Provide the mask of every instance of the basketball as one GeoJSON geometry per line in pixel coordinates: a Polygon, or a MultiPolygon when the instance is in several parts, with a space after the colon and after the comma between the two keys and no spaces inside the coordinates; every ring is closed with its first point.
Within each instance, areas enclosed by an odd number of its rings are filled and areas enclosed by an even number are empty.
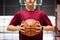
{"type": "MultiPolygon", "coordinates": [[[[30,37],[34,36],[40,33],[41,32],[37,32],[37,30],[41,31],[42,30],[35,28],[37,27],[41,27],[40,22],[33,19],[27,19],[29,20],[22,21],[21,26],[21,27],[25,28],[24,31],[25,32],[21,32],[22,34],[30,37]]],[[[23,29],[22,28],[22,30],[23,30],[23,29]]]]}

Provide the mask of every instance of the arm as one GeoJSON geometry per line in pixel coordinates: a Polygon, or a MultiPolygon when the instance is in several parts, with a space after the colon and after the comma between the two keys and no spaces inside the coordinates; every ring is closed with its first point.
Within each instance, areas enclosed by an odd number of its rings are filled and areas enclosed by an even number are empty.
{"type": "Polygon", "coordinates": [[[49,18],[48,17],[45,12],[41,13],[43,14],[42,17],[44,22],[43,29],[45,31],[53,31],[54,29],[54,27],[53,27],[51,22],[49,18]]]}
{"type": "Polygon", "coordinates": [[[47,26],[42,28],[44,29],[42,30],[47,31],[54,31],[54,27],[52,26],[47,26]]]}
{"type": "Polygon", "coordinates": [[[19,22],[19,12],[16,12],[14,16],[9,24],[7,28],[8,31],[19,31],[21,29],[16,25],[20,25],[18,24],[19,22]],[[18,20],[18,21],[17,22],[17,20],[18,20]]]}
{"type": "Polygon", "coordinates": [[[8,31],[19,31],[24,32],[24,29],[26,28],[24,28],[20,26],[22,25],[18,26],[9,25],[7,28],[8,31]]]}
{"type": "Polygon", "coordinates": [[[7,28],[8,31],[20,31],[20,27],[18,26],[9,25],[7,28]]]}

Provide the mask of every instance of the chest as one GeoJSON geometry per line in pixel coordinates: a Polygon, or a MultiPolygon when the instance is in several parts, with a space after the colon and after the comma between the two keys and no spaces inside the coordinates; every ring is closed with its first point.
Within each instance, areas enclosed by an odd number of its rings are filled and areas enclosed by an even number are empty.
{"type": "Polygon", "coordinates": [[[23,20],[32,19],[39,20],[40,18],[40,13],[38,12],[22,12],[20,16],[20,19],[23,20]]]}

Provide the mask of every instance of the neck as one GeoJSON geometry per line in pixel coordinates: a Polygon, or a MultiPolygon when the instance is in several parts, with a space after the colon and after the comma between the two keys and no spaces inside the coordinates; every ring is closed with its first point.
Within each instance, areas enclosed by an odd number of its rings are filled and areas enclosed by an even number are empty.
{"type": "Polygon", "coordinates": [[[26,6],[26,9],[29,11],[34,11],[34,6],[26,6]]]}

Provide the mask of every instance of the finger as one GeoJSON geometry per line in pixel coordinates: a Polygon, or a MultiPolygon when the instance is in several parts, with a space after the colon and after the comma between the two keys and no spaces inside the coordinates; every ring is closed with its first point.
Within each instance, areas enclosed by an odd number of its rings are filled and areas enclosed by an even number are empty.
{"type": "Polygon", "coordinates": [[[21,27],[21,29],[26,29],[22,27],[21,27]]]}
{"type": "Polygon", "coordinates": [[[20,29],[25,29],[25,28],[20,26],[20,29]]]}
{"type": "Polygon", "coordinates": [[[35,32],[39,33],[41,31],[39,30],[35,32]]]}
{"type": "Polygon", "coordinates": [[[25,32],[24,29],[20,29],[21,32],[25,32]]]}
{"type": "Polygon", "coordinates": [[[35,27],[38,29],[42,29],[42,27],[35,27]]]}
{"type": "Polygon", "coordinates": [[[19,30],[24,33],[26,31],[23,30],[19,30]]]}
{"type": "Polygon", "coordinates": [[[35,27],[38,29],[40,29],[40,27],[35,27]]]}

